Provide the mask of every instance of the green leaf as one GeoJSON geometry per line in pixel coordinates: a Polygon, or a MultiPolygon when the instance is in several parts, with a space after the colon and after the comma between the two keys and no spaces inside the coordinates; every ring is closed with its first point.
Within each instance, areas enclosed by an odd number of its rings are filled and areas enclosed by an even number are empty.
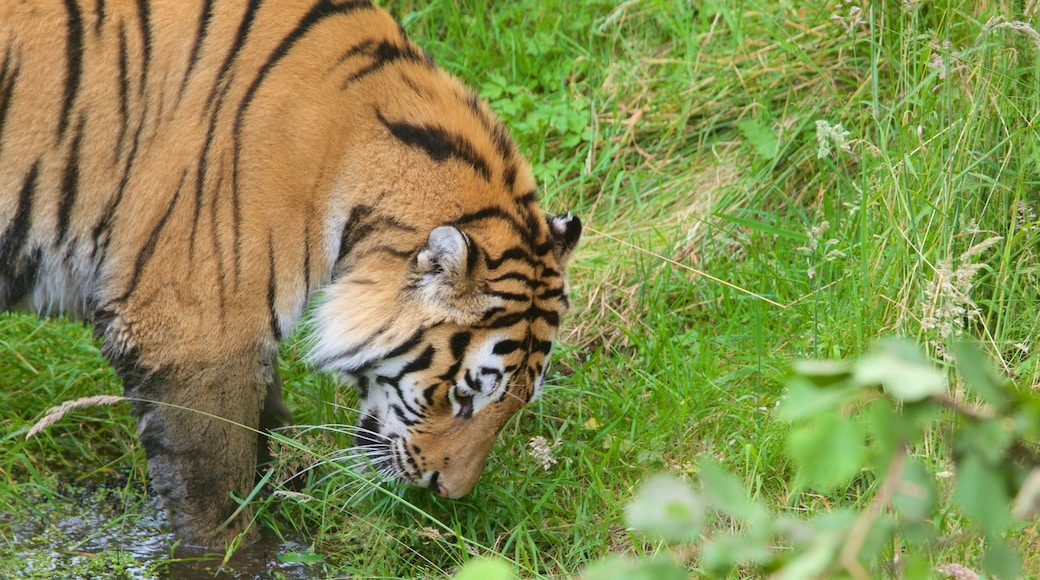
{"type": "Polygon", "coordinates": [[[611,556],[591,565],[582,572],[581,576],[582,580],[687,580],[687,575],[682,566],[672,560],[661,558],[634,560],[617,556],[611,556]]]}
{"type": "Polygon", "coordinates": [[[700,565],[715,577],[725,577],[735,567],[748,564],[763,565],[773,559],[772,544],[769,538],[754,539],[743,536],[725,534],[716,536],[701,548],[699,556],[700,565]]]}
{"type": "Polygon", "coordinates": [[[821,387],[826,387],[847,379],[851,377],[852,365],[849,361],[817,360],[809,360],[803,359],[792,362],[792,369],[793,373],[806,379],[816,386],[821,387]]]}
{"type": "Polygon", "coordinates": [[[764,506],[748,497],[745,487],[738,479],[724,470],[722,466],[710,459],[705,459],[700,461],[698,470],[705,499],[722,512],[734,518],[742,520],[746,523],[752,532],[761,532],[768,535],[769,521],[769,512],[764,506]]]}
{"type": "Polygon", "coordinates": [[[999,410],[1005,409],[1009,401],[1004,391],[1004,381],[997,376],[984,352],[973,342],[959,340],[953,344],[952,350],[957,364],[957,369],[964,382],[966,389],[999,410]]]}
{"type": "Polygon", "coordinates": [[[879,350],[860,359],[854,364],[852,381],[862,386],[883,385],[887,393],[902,401],[919,401],[931,396],[946,393],[946,377],[923,357],[923,353],[912,343],[902,340],[886,340],[881,343],[879,350]]]}
{"type": "Polygon", "coordinates": [[[952,499],[990,535],[996,535],[1010,523],[1007,491],[1003,480],[997,471],[979,456],[973,453],[957,463],[956,480],[952,499]]]}
{"type": "Polygon", "coordinates": [[[974,454],[981,458],[990,466],[997,466],[1004,460],[1007,449],[1014,443],[1015,437],[1013,421],[997,418],[993,419],[964,421],[954,437],[954,446],[957,451],[965,455],[974,454]]]}
{"type": "Polygon", "coordinates": [[[625,519],[629,526],[649,534],[657,535],[667,540],[676,541],[685,541],[695,539],[700,535],[706,521],[706,507],[703,501],[688,484],[668,474],[659,474],[652,477],[643,484],[633,500],[625,509],[625,519]]]}
{"type": "Polygon", "coordinates": [[[998,578],[1007,579],[1021,578],[1022,572],[1019,557],[1000,536],[988,535],[987,540],[987,549],[982,563],[983,569],[998,578]]]}
{"type": "Polygon", "coordinates": [[[821,415],[814,421],[792,431],[787,440],[787,453],[797,466],[796,483],[821,491],[830,491],[844,485],[860,471],[866,452],[864,433],[858,423],[835,413],[821,415]]]}
{"type": "Polygon", "coordinates": [[[855,385],[838,388],[819,388],[801,376],[793,376],[786,381],[788,389],[777,411],[777,418],[782,421],[792,422],[813,417],[820,414],[837,412],[837,408],[844,403],[852,399],[854,395],[860,391],[861,387],[855,385]]]}
{"type": "Polygon", "coordinates": [[[814,539],[811,545],[805,550],[797,553],[786,565],[769,577],[776,580],[800,580],[819,577],[837,558],[844,535],[832,534],[818,534],[814,539]]]}
{"type": "Polygon", "coordinates": [[[892,499],[893,507],[904,517],[913,522],[922,522],[928,519],[934,512],[938,504],[938,497],[934,476],[918,461],[911,458],[906,463],[892,499]]]}
{"type": "Polygon", "coordinates": [[[933,571],[931,562],[926,558],[916,554],[909,553],[903,555],[902,566],[902,576],[903,580],[931,580],[933,577],[933,571]]]}
{"type": "Polygon", "coordinates": [[[455,580],[514,580],[516,576],[511,566],[503,560],[495,558],[496,559],[478,559],[472,560],[464,565],[454,576],[455,580]]]}
{"type": "Polygon", "coordinates": [[[752,146],[757,154],[764,159],[769,160],[775,158],[778,148],[778,140],[774,131],[768,126],[762,123],[748,119],[738,122],[738,129],[742,135],[752,146]]]}

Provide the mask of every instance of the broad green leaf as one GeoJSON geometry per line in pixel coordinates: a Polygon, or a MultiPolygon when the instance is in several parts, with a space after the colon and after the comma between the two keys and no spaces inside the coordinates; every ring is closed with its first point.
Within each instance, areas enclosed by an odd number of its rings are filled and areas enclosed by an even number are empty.
{"type": "Polygon", "coordinates": [[[984,570],[997,578],[1006,579],[1016,579],[1021,577],[1022,573],[1019,557],[1007,544],[1002,537],[995,535],[987,535],[987,548],[982,565],[984,570]]]}
{"type": "Polygon", "coordinates": [[[778,148],[778,140],[774,131],[768,126],[762,123],[748,119],[738,122],[738,128],[743,137],[751,144],[757,154],[764,159],[769,160],[775,158],[778,148]]]}
{"type": "Polygon", "coordinates": [[[717,463],[709,459],[704,459],[699,464],[699,474],[705,499],[726,515],[742,520],[747,524],[753,533],[760,531],[768,535],[769,512],[763,505],[748,497],[745,487],[737,478],[727,472],[717,463]]]}
{"type": "Polygon", "coordinates": [[[903,555],[902,564],[902,574],[901,576],[903,580],[931,580],[933,577],[933,570],[931,562],[926,558],[917,554],[908,553],[903,555]]]}
{"type": "Polygon", "coordinates": [[[954,343],[952,348],[958,371],[965,384],[966,389],[999,410],[1006,408],[1009,401],[1004,391],[1003,381],[994,373],[990,363],[982,350],[974,343],[962,340],[954,343]]]}
{"type": "Polygon", "coordinates": [[[848,361],[821,360],[807,359],[800,359],[792,362],[792,370],[795,374],[806,378],[817,386],[826,386],[851,377],[852,364],[848,361]]]}
{"type": "Polygon", "coordinates": [[[933,514],[938,504],[938,498],[934,476],[918,461],[912,458],[907,460],[892,500],[894,508],[904,517],[911,521],[918,522],[925,521],[933,514]]]}
{"type": "Polygon", "coordinates": [[[851,386],[828,388],[819,388],[801,376],[792,376],[787,382],[787,390],[777,412],[777,418],[782,421],[791,422],[809,418],[824,413],[835,413],[840,405],[849,400],[861,389],[857,386],[851,386]]]}
{"type": "Polygon", "coordinates": [[[797,483],[821,491],[829,491],[845,484],[860,471],[866,452],[864,434],[858,423],[835,413],[823,414],[813,421],[792,431],[788,437],[786,449],[788,454],[797,466],[797,483]]]}
{"type": "Polygon", "coordinates": [[[656,558],[636,560],[615,556],[611,556],[591,565],[584,570],[581,575],[582,580],[687,580],[688,576],[683,567],[674,561],[662,558],[656,558]]]}
{"type": "Polygon", "coordinates": [[[1006,450],[1013,444],[1015,437],[1013,430],[1014,424],[1011,420],[993,419],[964,421],[956,433],[954,440],[955,449],[965,455],[976,454],[989,465],[996,466],[1004,460],[1006,450]]]}
{"type": "Polygon", "coordinates": [[[919,401],[934,395],[946,393],[946,380],[944,375],[926,360],[918,348],[910,342],[901,340],[887,340],[880,343],[878,351],[863,357],[855,362],[852,381],[862,386],[883,385],[887,393],[902,401],[919,401]]]}
{"type": "Polygon", "coordinates": [[[748,564],[761,565],[770,561],[774,556],[772,550],[772,541],[768,538],[757,539],[736,535],[723,534],[716,536],[701,548],[699,556],[699,563],[715,577],[725,577],[735,567],[748,564]]]}
{"type": "Polygon", "coordinates": [[[802,580],[819,577],[838,557],[844,535],[832,534],[817,534],[812,543],[806,550],[798,552],[788,563],[770,577],[775,580],[802,580]]]}
{"type": "Polygon", "coordinates": [[[1007,491],[1004,482],[999,473],[976,454],[970,454],[957,464],[956,481],[952,498],[988,535],[996,535],[1010,523],[1007,491]]]}
{"type": "Polygon", "coordinates": [[[517,577],[512,567],[502,559],[477,559],[469,562],[462,567],[455,575],[455,580],[513,580],[517,577]]]}
{"type": "Polygon", "coordinates": [[[693,490],[690,485],[669,474],[659,474],[652,477],[643,484],[633,500],[625,507],[625,519],[629,526],[649,534],[653,534],[672,541],[684,541],[696,539],[702,531],[706,517],[706,507],[703,500],[693,490]]]}

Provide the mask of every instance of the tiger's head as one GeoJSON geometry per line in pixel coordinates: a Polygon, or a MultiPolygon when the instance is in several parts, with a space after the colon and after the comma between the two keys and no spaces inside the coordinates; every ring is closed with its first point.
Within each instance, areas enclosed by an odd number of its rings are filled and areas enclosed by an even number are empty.
{"type": "Polygon", "coordinates": [[[517,199],[511,210],[478,211],[432,228],[404,259],[404,269],[358,264],[330,286],[316,313],[315,362],[321,367],[347,377],[360,391],[360,419],[354,441],[380,474],[397,481],[427,487],[443,497],[459,498],[473,489],[498,434],[516,411],[539,396],[556,329],[569,304],[565,265],[581,235],[581,222],[570,214],[542,217],[532,197],[517,199]]]}

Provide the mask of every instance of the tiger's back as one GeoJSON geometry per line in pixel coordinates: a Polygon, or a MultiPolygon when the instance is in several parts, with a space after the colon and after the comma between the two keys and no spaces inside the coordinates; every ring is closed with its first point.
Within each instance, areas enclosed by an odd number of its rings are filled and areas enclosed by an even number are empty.
{"type": "Polygon", "coordinates": [[[409,41],[395,20],[369,3],[302,0],[272,2],[68,0],[0,5],[0,310],[20,306],[90,318],[134,405],[153,484],[169,510],[174,530],[190,544],[219,545],[246,529],[248,511],[222,527],[253,482],[256,462],[267,459],[266,446],[254,433],[288,421],[277,374],[277,342],[296,326],[310,297],[316,295],[313,361],[352,380],[363,396],[358,443],[386,475],[454,497],[470,491],[500,428],[521,406],[538,395],[554,332],[567,305],[565,263],[581,233],[576,218],[541,215],[528,165],[486,106],[409,41]]]}

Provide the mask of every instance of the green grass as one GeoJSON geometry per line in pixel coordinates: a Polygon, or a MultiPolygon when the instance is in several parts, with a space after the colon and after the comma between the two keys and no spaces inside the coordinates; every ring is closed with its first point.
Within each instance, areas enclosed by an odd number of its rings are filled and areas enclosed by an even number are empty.
{"type": "MultiPolygon", "coordinates": [[[[588,230],[572,267],[573,313],[566,322],[545,396],[505,428],[478,488],[460,501],[443,501],[420,490],[377,491],[350,506],[346,500],[364,485],[337,471],[303,490],[316,501],[283,500],[262,509],[261,521],[298,542],[281,559],[317,560],[278,573],[318,577],[440,577],[477,555],[499,555],[514,562],[522,576],[570,576],[609,553],[652,554],[666,548],[626,528],[622,513],[639,482],[660,469],[692,476],[698,457],[714,456],[773,507],[807,515],[863,501],[869,488],[824,497],[792,486],[783,447],[785,428],[772,418],[790,360],[803,357],[850,358],[868,350],[879,336],[909,335],[941,363],[953,334],[978,338],[999,368],[1026,389],[1040,385],[1040,42],[1012,22],[1040,19],[1036,2],[931,0],[911,2],[582,2],[520,0],[513,2],[389,2],[389,7],[438,62],[478,89],[511,128],[542,180],[545,207],[580,214],[588,230]],[[818,158],[817,120],[848,130],[848,147],[818,158]],[[557,463],[545,469],[529,453],[534,436],[551,442],[557,463]],[[993,245],[973,256],[969,249],[989,239],[993,245]]],[[[0,331],[0,576],[50,547],[35,545],[23,535],[77,501],[69,487],[118,488],[132,515],[142,510],[144,463],[126,407],[79,409],[34,439],[23,438],[29,426],[54,403],[120,389],[82,326],[3,315],[0,331]]],[[[287,397],[300,424],[352,423],[353,392],[304,368],[298,346],[289,343],[283,351],[287,397]]],[[[956,563],[979,570],[980,544],[958,513],[951,512],[934,524],[951,538],[926,555],[934,565],[956,563]]],[[[1023,551],[1027,576],[1040,575],[1037,525],[1023,523],[1010,533],[1023,551]]],[[[950,467],[949,446],[940,428],[918,453],[936,472],[950,467]]],[[[346,445],[345,439],[329,431],[301,441],[314,452],[346,445]]],[[[697,574],[696,552],[673,550],[697,574]]],[[[57,539],[62,550],[77,540],[57,539]]]]}

